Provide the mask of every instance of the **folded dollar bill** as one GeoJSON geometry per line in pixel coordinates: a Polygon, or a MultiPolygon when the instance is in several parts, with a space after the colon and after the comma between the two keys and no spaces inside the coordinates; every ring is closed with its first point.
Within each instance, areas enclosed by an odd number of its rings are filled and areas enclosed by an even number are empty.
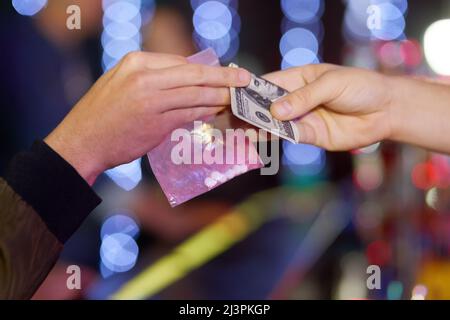
{"type": "MultiPolygon", "coordinates": [[[[274,118],[270,112],[270,107],[273,102],[288,94],[288,91],[262,78],[253,75],[250,84],[244,88],[230,88],[231,98],[231,106],[232,112],[235,116],[244,121],[269,132],[279,137],[294,143],[299,143],[299,133],[297,127],[293,121],[281,121],[274,118]]],[[[229,67],[239,67],[235,64],[231,63],[229,67]]]]}

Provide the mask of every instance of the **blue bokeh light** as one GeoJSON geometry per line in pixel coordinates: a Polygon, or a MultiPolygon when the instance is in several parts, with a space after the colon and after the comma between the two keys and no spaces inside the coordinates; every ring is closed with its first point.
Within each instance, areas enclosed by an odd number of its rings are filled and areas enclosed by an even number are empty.
{"type": "Polygon", "coordinates": [[[128,21],[126,22],[114,22],[106,24],[104,28],[104,32],[103,35],[107,35],[108,36],[112,39],[117,39],[121,40],[128,39],[132,38],[139,34],[139,27],[135,25],[135,24],[128,21]]]}
{"type": "MultiPolygon", "coordinates": [[[[322,0],[281,0],[282,9],[285,15],[282,22],[281,27],[283,34],[280,40],[279,49],[282,56],[281,68],[284,69],[310,64],[319,63],[319,56],[320,46],[323,36],[323,26],[320,18],[323,14],[324,4],[322,0]]],[[[282,162],[295,176],[314,176],[320,173],[323,169],[326,163],[324,150],[311,145],[299,144],[294,144],[284,141],[282,162]]]]}
{"type": "Polygon", "coordinates": [[[193,35],[195,42],[200,49],[204,50],[208,48],[213,48],[219,58],[221,57],[229,50],[232,40],[230,33],[228,33],[223,37],[219,39],[215,40],[206,39],[201,37],[201,36],[196,33],[193,35]]]}
{"type": "Polygon", "coordinates": [[[294,48],[286,53],[283,58],[281,65],[281,69],[287,69],[293,67],[301,66],[309,64],[316,64],[320,62],[318,56],[312,51],[308,49],[304,48],[294,48]]]}
{"type": "Polygon", "coordinates": [[[394,6],[399,9],[403,16],[407,11],[408,9],[408,1],[406,0],[370,0],[371,4],[378,5],[390,4],[394,6]]]}
{"type": "Polygon", "coordinates": [[[227,52],[223,55],[221,56],[221,60],[227,62],[232,60],[237,54],[239,50],[240,45],[240,41],[239,37],[233,37],[232,40],[227,52]]]}
{"type": "Polygon", "coordinates": [[[136,262],[139,253],[139,249],[134,239],[130,236],[124,233],[116,233],[106,236],[103,240],[100,249],[100,253],[101,261],[105,267],[114,272],[125,272],[133,268],[136,262]]]}
{"type": "Polygon", "coordinates": [[[300,24],[290,20],[286,17],[283,17],[283,19],[281,25],[281,31],[283,34],[294,28],[303,28],[308,30],[312,32],[315,36],[319,43],[320,42],[321,42],[323,38],[324,34],[324,29],[323,24],[321,20],[317,20],[309,23],[304,24],[300,24]]]}
{"type": "Polygon", "coordinates": [[[344,17],[343,30],[344,34],[348,40],[352,41],[361,42],[365,42],[370,40],[371,36],[371,32],[367,27],[367,19],[361,19],[361,16],[350,10],[347,10],[344,17]]]}
{"type": "Polygon", "coordinates": [[[400,9],[391,3],[386,2],[378,5],[377,6],[379,10],[381,19],[380,20],[380,28],[375,28],[371,30],[373,36],[378,39],[387,41],[392,40],[399,38],[403,35],[405,28],[405,20],[403,14],[400,9]]]}
{"type": "Polygon", "coordinates": [[[216,1],[207,1],[195,9],[193,20],[194,27],[197,33],[205,39],[214,40],[222,38],[229,32],[232,26],[233,16],[230,10],[227,6],[220,2],[216,1]]]}
{"type": "MultiPolygon", "coordinates": [[[[102,3],[104,12],[103,23],[104,28],[101,39],[103,48],[102,65],[105,72],[112,68],[127,54],[133,51],[137,51],[141,49],[142,37],[140,31],[144,18],[146,23],[150,22],[154,12],[155,4],[155,0],[103,0],[102,3]]],[[[133,162],[116,167],[105,172],[118,186],[127,191],[134,189],[142,179],[141,163],[141,159],[138,159],[133,162]]]]}
{"type": "MultiPolygon", "coordinates": [[[[237,0],[215,0],[225,5],[230,8],[237,8],[238,2],[237,0]]],[[[194,10],[202,4],[212,0],[192,0],[190,1],[192,9],[194,9],[194,10]]]]}
{"type": "Polygon", "coordinates": [[[319,44],[317,39],[315,35],[310,31],[306,29],[302,28],[294,28],[284,33],[280,41],[279,47],[280,49],[280,53],[284,56],[290,51],[296,48],[304,48],[309,50],[316,54],[318,53],[319,48],[319,44]]]}
{"type": "Polygon", "coordinates": [[[295,144],[288,142],[284,141],[283,144],[284,155],[288,161],[294,164],[299,165],[307,165],[315,162],[322,157],[324,153],[323,149],[312,145],[304,144],[295,144]]]}
{"type": "Polygon", "coordinates": [[[127,2],[139,8],[142,4],[142,2],[149,2],[149,0],[102,0],[102,5],[104,10],[105,10],[111,5],[120,1],[121,2],[127,2]]]}
{"type": "Polygon", "coordinates": [[[126,22],[131,20],[137,16],[140,12],[140,7],[133,3],[121,0],[123,1],[117,1],[112,3],[108,6],[104,12],[105,17],[114,21],[119,22],[126,22]]]}
{"type": "Polygon", "coordinates": [[[142,178],[141,163],[141,159],[138,159],[133,162],[116,167],[105,172],[118,186],[127,191],[134,189],[138,185],[142,178]]]}
{"type": "Polygon", "coordinates": [[[290,169],[290,171],[297,175],[306,176],[316,175],[320,173],[324,169],[326,161],[326,156],[324,150],[315,146],[304,144],[293,144],[289,142],[283,142],[283,154],[282,163],[290,169]]]}
{"type": "Polygon", "coordinates": [[[132,39],[125,39],[121,40],[117,39],[112,39],[106,43],[104,47],[104,51],[111,57],[117,59],[115,60],[119,60],[123,57],[128,53],[134,51],[139,51],[140,49],[140,44],[134,40],[132,39]]]}
{"type": "Polygon", "coordinates": [[[19,14],[27,16],[32,16],[36,14],[44,8],[47,4],[47,0],[12,0],[12,4],[15,9],[19,14]]]}
{"type": "Polygon", "coordinates": [[[307,23],[319,19],[322,13],[323,7],[322,0],[282,0],[281,3],[282,10],[286,17],[295,22],[300,23],[307,23]]]}
{"type": "Polygon", "coordinates": [[[241,27],[241,22],[240,17],[237,11],[238,4],[238,0],[219,0],[215,1],[205,0],[191,0],[191,5],[194,10],[193,19],[192,18],[194,29],[193,38],[195,43],[200,50],[208,49],[212,47],[222,62],[227,62],[232,60],[239,51],[239,34],[241,27]]]}
{"type": "Polygon", "coordinates": [[[137,224],[134,219],[132,219],[129,215],[121,214],[115,214],[110,217],[103,222],[101,229],[101,239],[103,239],[107,236],[117,233],[123,233],[128,235],[134,238],[136,238],[139,233],[139,228],[137,224]]]}

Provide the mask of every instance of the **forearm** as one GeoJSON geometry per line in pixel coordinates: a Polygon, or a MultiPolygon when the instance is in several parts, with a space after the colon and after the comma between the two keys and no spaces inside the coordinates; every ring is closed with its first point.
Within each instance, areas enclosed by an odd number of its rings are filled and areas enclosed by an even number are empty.
{"type": "Polygon", "coordinates": [[[450,154],[450,87],[448,86],[408,78],[398,77],[390,78],[392,91],[392,96],[390,108],[390,119],[392,131],[390,139],[396,141],[412,144],[439,152],[450,154]]]}
{"type": "Polygon", "coordinates": [[[77,229],[92,210],[99,204],[100,200],[90,187],[74,168],[43,142],[34,143],[32,150],[17,155],[12,162],[4,180],[0,185],[0,299],[17,299],[30,298],[34,292],[45,278],[58,257],[62,246],[77,229]]]}
{"type": "Polygon", "coordinates": [[[62,248],[62,244],[58,240],[48,229],[46,225],[32,207],[22,200],[19,195],[15,193],[7,183],[7,182],[0,178],[0,299],[28,299],[38,288],[40,284],[45,278],[53,266],[62,248]]]}

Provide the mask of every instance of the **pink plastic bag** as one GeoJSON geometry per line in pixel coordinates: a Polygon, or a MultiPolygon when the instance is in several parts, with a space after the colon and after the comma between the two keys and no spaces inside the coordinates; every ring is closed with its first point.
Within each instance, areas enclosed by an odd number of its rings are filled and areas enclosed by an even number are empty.
{"type": "MultiPolygon", "coordinates": [[[[175,134],[171,134],[163,140],[161,144],[148,153],[149,161],[153,172],[167,198],[172,207],[176,206],[213,189],[237,176],[252,170],[261,168],[263,164],[254,145],[242,130],[224,132],[214,128],[214,117],[210,117],[192,123],[188,123],[175,134]],[[191,153],[182,152],[176,152],[180,150],[187,150],[191,153]]],[[[221,65],[213,49],[208,49],[188,58],[190,63],[205,64],[216,66],[221,65]]]]}

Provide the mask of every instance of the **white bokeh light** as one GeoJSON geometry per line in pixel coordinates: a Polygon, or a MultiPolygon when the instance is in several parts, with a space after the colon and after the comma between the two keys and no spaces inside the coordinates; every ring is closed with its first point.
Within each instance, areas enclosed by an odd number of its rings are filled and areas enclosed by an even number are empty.
{"type": "Polygon", "coordinates": [[[448,40],[448,36],[450,33],[450,19],[443,19],[435,22],[428,27],[425,33],[424,38],[424,46],[425,56],[428,63],[434,72],[440,75],[450,76],[450,43],[448,40]]]}

